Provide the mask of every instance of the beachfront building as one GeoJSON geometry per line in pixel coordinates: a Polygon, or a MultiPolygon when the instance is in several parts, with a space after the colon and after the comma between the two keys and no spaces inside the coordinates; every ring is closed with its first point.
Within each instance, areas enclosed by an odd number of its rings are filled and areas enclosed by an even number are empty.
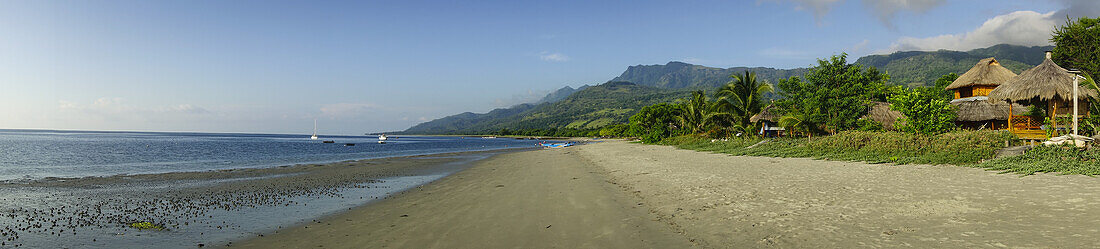
{"type": "Polygon", "coordinates": [[[1002,100],[990,101],[988,97],[989,93],[1003,83],[1017,76],[1017,75],[1003,66],[993,57],[981,60],[973,67],[945,88],[954,92],[954,98],[950,103],[956,107],[957,115],[956,124],[963,129],[972,129],[976,130],[987,129],[997,130],[1002,129],[1007,129],[1011,110],[1016,115],[1022,115],[1027,110],[1022,105],[1014,103],[1011,109],[1008,102],[1002,100]]]}
{"type": "Polygon", "coordinates": [[[764,137],[773,137],[786,136],[786,131],[784,127],[778,125],[779,115],[779,109],[772,103],[763,108],[760,113],[757,114],[750,117],[750,122],[760,124],[761,129],[758,134],[764,137]]]}
{"type": "MultiPolygon", "coordinates": [[[[1005,101],[1035,106],[1032,110],[1042,112],[1043,119],[1033,118],[1040,115],[1016,115],[1016,105],[1008,105],[1009,112],[1013,114],[1008,121],[1007,125],[1011,131],[1021,138],[1026,139],[1047,139],[1047,133],[1043,130],[1052,129],[1061,132],[1071,129],[1072,123],[1073,106],[1074,80],[1076,76],[1052,61],[1051,52],[1047,51],[1043,62],[1039,65],[1023,72],[1019,75],[1008,80],[988,93],[989,101],[1005,101]],[[1044,121],[1048,118],[1052,121],[1048,124],[1044,121]]],[[[1092,89],[1080,87],[1077,94],[1078,102],[1078,115],[1083,116],[1087,115],[1089,100],[1097,97],[1097,92],[1092,89]]]]}
{"type": "Polygon", "coordinates": [[[892,110],[888,102],[872,101],[868,107],[867,113],[859,119],[869,120],[881,124],[884,130],[896,130],[895,124],[897,123],[899,118],[904,117],[904,114],[897,111],[892,110]]]}

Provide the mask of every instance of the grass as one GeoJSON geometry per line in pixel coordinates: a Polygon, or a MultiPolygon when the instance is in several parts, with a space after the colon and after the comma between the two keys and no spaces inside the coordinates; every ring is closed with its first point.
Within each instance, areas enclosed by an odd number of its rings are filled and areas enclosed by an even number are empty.
{"type": "Polygon", "coordinates": [[[1093,176],[1100,175],[1100,149],[1085,149],[1066,146],[1039,146],[1029,150],[1022,155],[995,159],[972,165],[974,167],[1003,171],[1005,173],[1016,173],[1024,175],[1032,175],[1038,173],[1057,173],[1065,175],[1082,175],[1093,176]]]}
{"type": "Polygon", "coordinates": [[[1000,131],[964,131],[948,133],[934,136],[918,135],[896,132],[872,132],[850,131],[834,135],[809,138],[777,138],[751,148],[746,148],[759,142],[759,138],[730,139],[729,141],[714,141],[705,138],[688,136],[666,139],[662,144],[673,145],[679,148],[737,155],[776,157],[793,157],[851,161],[861,161],[873,163],[920,164],[941,164],[964,165],[975,164],[992,158],[997,150],[1005,147],[1006,143],[1016,139],[1011,133],[1000,131]]]}

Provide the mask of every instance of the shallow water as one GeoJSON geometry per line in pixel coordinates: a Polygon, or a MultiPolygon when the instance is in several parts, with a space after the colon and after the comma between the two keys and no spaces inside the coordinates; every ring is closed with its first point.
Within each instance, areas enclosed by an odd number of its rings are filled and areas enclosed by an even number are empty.
{"type": "MultiPolygon", "coordinates": [[[[15,229],[19,234],[17,239],[6,241],[0,248],[18,247],[25,248],[144,248],[154,244],[159,248],[195,248],[198,244],[224,246],[236,240],[273,233],[278,228],[310,223],[323,216],[347,210],[438,179],[466,168],[473,162],[488,157],[496,153],[478,153],[447,157],[458,160],[435,166],[421,174],[377,179],[314,194],[288,195],[284,201],[253,203],[243,207],[205,210],[196,215],[188,215],[192,210],[183,209],[164,212],[157,217],[173,217],[184,221],[166,226],[167,230],[139,230],[117,223],[70,227],[65,225],[82,222],[69,220],[69,217],[79,217],[82,211],[94,210],[98,213],[115,214],[139,204],[136,199],[145,196],[159,196],[165,191],[209,185],[222,184],[228,181],[247,181],[255,178],[235,178],[204,181],[200,180],[159,182],[134,184],[114,184],[76,188],[0,186],[0,228],[29,228],[23,230],[15,229]],[[83,203],[90,199],[121,200],[108,205],[83,203]],[[60,212],[57,214],[44,214],[48,212],[60,212]]],[[[284,177],[278,175],[264,177],[284,177]]]]}
{"type": "Polygon", "coordinates": [[[207,133],[121,132],[26,130],[0,130],[0,180],[37,179],[48,177],[70,177],[103,176],[123,174],[143,174],[188,171],[201,171],[222,169],[268,167],[293,164],[335,162],[347,160],[512,148],[537,147],[537,142],[533,140],[466,138],[462,137],[395,137],[384,144],[378,144],[375,136],[323,136],[318,140],[310,140],[308,135],[207,133]],[[324,144],[321,140],[332,140],[337,143],[324,144]],[[355,146],[344,146],[352,142],[355,146]]]}
{"type": "Polygon", "coordinates": [[[400,137],[379,145],[374,136],[322,136],[320,140],[335,140],[334,145],[308,139],[305,135],[112,132],[0,130],[0,248],[164,248],[194,248],[198,245],[223,246],[233,241],[275,232],[278,228],[311,222],[315,219],[384,198],[388,195],[433,181],[466,168],[473,162],[501,152],[495,150],[538,147],[536,140],[447,137],[400,137]],[[312,164],[352,160],[398,157],[412,155],[435,155],[423,157],[385,160],[438,160],[428,166],[371,173],[380,162],[346,163],[334,164],[339,175],[314,174],[312,164]],[[127,224],[144,221],[164,226],[166,230],[139,230],[127,224]],[[169,172],[201,172],[202,177],[154,177],[169,172]],[[242,168],[272,168],[268,171],[212,171],[242,168]],[[440,153],[486,151],[476,153],[444,154],[440,153]],[[357,165],[362,168],[343,168],[344,165],[357,165]],[[311,166],[304,168],[287,165],[311,166]]]}

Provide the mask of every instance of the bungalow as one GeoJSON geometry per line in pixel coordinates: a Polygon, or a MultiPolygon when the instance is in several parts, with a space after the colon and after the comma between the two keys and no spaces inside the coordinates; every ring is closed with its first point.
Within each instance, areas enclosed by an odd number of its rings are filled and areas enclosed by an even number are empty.
{"type": "MultiPolygon", "coordinates": [[[[1008,121],[1008,126],[1011,131],[1021,138],[1028,139],[1047,139],[1045,129],[1051,129],[1065,131],[1071,121],[1058,119],[1073,114],[1074,83],[1077,76],[1053,62],[1051,58],[1051,52],[1047,50],[1045,60],[1039,65],[1023,72],[1019,75],[1005,82],[991,91],[988,96],[990,101],[1007,101],[1013,103],[1021,103],[1038,107],[1051,121],[1048,126],[1044,120],[1037,120],[1025,115],[1016,115],[1014,104],[1009,106],[1009,112],[1013,114],[1008,121]]],[[[1079,102],[1077,107],[1080,117],[1088,114],[1089,100],[1096,98],[1098,95],[1096,90],[1085,88],[1078,88],[1076,96],[1079,102]]]]}
{"type": "Polygon", "coordinates": [[[1001,65],[996,59],[991,57],[981,60],[973,67],[945,88],[954,92],[954,98],[950,103],[956,107],[957,115],[956,123],[960,128],[977,130],[986,129],[998,130],[1008,128],[1009,111],[1013,110],[1015,115],[1021,115],[1027,110],[1024,106],[1014,103],[1015,108],[1010,108],[1009,103],[1002,100],[990,101],[988,97],[989,93],[1006,81],[1017,76],[1016,74],[1001,65]]]}

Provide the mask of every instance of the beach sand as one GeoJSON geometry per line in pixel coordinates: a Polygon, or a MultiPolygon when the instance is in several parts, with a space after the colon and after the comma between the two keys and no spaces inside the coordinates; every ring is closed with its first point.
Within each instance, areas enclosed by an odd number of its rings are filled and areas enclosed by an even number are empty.
{"type": "Polygon", "coordinates": [[[392,196],[378,203],[260,238],[237,243],[231,247],[258,248],[678,248],[690,246],[688,240],[676,234],[671,228],[654,221],[643,203],[634,202],[628,195],[606,181],[604,173],[575,154],[575,149],[520,152],[501,155],[481,161],[474,167],[429,184],[392,196]]]}
{"type": "Polygon", "coordinates": [[[614,141],[606,141],[572,148],[511,153],[490,158],[467,170],[379,202],[295,228],[281,230],[278,234],[241,242],[232,247],[277,248],[645,248],[759,248],[764,247],[797,248],[909,247],[927,248],[1100,248],[1100,192],[1100,179],[1085,176],[1039,175],[1025,177],[957,166],[899,165],[756,157],[741,157],[614,141]]]}

